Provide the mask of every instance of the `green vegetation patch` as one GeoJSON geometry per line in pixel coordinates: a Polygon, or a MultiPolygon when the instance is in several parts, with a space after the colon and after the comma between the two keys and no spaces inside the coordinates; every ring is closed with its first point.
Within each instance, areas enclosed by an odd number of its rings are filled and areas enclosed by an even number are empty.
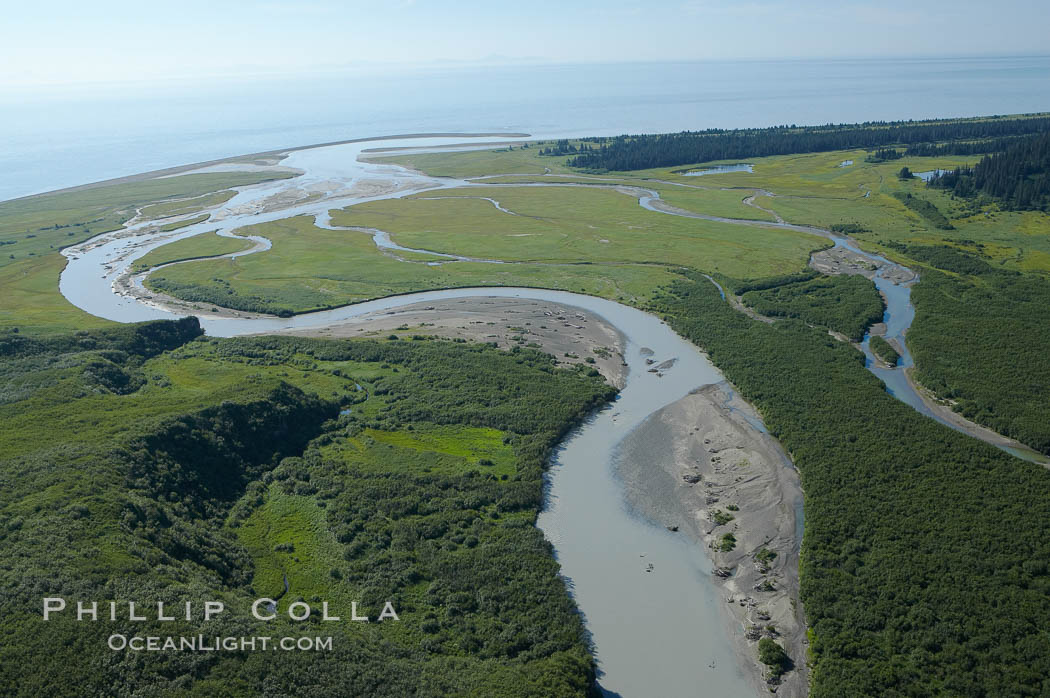
{"type": "Polygon", "coordinates": [[[253,243],[248,239],[220,236],[213,231],[195,235],[172,242],[152,250],[134,263],[134,271],[142,271],[165,264],[192,259],[214,257],[242,251],[251,248],[253,243]]]}
{"type": "Polygon", "coordinates": [[[352,590],[341,584],[338,569],[343,563],[342,550],[327,524],[326,512],[313,497],[285,493],[277,483],[273,483],[260,495],[264,500],[236,530],[238,539],[251,556],[254,564],[252,587],[257,594],[279,600],[278,609],[284,611],[294,598],[321,598],[345,608],[354,600],[352,590]],[[295,589],[294,596],[285,599],[285,579],[289,590],[295,589]]]}
{"type": "Polygon", "coordinates": [[[418,428],[412,431],[386,431],[367,429],[354,438],[336,440],[323,452],[366,469],[377,468],[388,472],[435,473],[460,473],[471,470],[478,470],[504,479],[515,473],[515,459],[510,436],[496,429],[455,426],[418,428]]]}
{"type": "Polygon", "coordinates": [[[66,259],[57,253],[27,259],[0,266],[0,286],[4,294],[4,301],[0,306],[0,332],[25,332],[33,334],[65,332],[75,328],[90,329],[112,325],[110,321],[92,315],[71,304],[60,292],[58,286],[59,277],[66,264],[66,259]]]}
{"type": "Polygon", "coordinates": [[[285,314],[330,308],[384,296],[438,288],[515,285],[568,290],[636,303],[648,297],[656,286],[669,281],[674,274],[658,266],[632,264],[612,265],[582,264],[575,265],[509,264],[450,262],[437,266],[400,259],[379,250],[367,232],[318,229],[309,217],[301,216],[245,228],[246,233],[263,235],[274,243],[270,250],[232,260],[206,260],[172,266],[147,277],[146,286],[190,301],[250,311],[285,314]]]}
{"type": "Polygon", "coordinates": [[[909,192],[897,192],[893,195],[908,208],[927,220],[937,228],[941,230],[953,230],[954,228],[951,223],[935,205],[926,199],[915,196],[909,192]]]}
{"type": "Polygon", "coordinates": [[[1050,354],[1045,350],[1050,338],[1050,281],[1040,276],[991,270],[974,277],[962,278],[931,270],[925,272],[911,293],[917,314],[907,342],[916,361],[916,380],[945,399],[964,416],[1045,453],[1050,453],[1050,370],[1050,354]]]}
{"type": "Polygon", "coordinates": [[[758,647],[758,655],[759,661],[767,666],[770,676],[774,677],[778,677],[790,669],[793,665],[792,661],[781,646],[771,638],[764,637],[759,640],[758,647]]]}
{"type": "Polygon", "coordinates": [[[744,302],[761,314],[777,317],[792,317],[842,333],[854,341],[861,341],[868,327],[882,320],[885,308],[884,303],[872,281],[860,275],[837,275],[774,286],[770,288],[748,291],[741,296],[744,302]]]}
{"type": "Polygon", "coordinates": [[[7,552],[0,579],[10,591],[0,602],[6,636],[0,650],[0,692],[59,696],[75,685],[79,693],[106,694],[114,684],[142,694],[209,693],[219,686],[252,695],[267,692],[405,696],[432,690],[451,695],[590,695],[596,673],[580,617],[560,577],[548,543],[533,524],[542,500],[544,470],[556,441],[616,391],[582,370],[556,369],[550,356],[524,348],[505,353],[490,346],[442,342],[329,341],[298,338],[205,339],[195,318],[44,337],[0,335],[0,420],[0,538],[7,552]],[[112,634],[333,637],[330,651],[297,653],[296,661],[276,661],[270,652],[201,653],[174,673],[165,653],[111,653],[105,639],[112,634]],[[43,625],[39,613],[41,594],[80,599],[131,598],[145,606],[223,600],[229,613],[214,620],[77,623],[71,613],[43,625]],[[248,608],[258,596],[277,597],[280,611],[301,600],[319,616],[323,600],[342,621],[316,625],[279,618],[254,631],[248,608]],[[374,620],[389,600],[402,620],[365,624],[349,621],[352,601],[374,620]],[[369,439],[372,456],[344,459],[332,445],[369,439]],[[408,454],[434,454],[446,467],[424,470],[403,460],[408,454]],[[53,671],[26,673],[23,667],[46,665],[53,671]]]}
{"type": "Polygon", "coordinates": [[[210,214],[203,214],[191,218],[162,225],[158,229],[162,232],[169,232],[200,223],[206,220],[210,217],[210,214]]]}
{"type": "Polygon", "coordinates": [[[492,187],[444,190],[399,200],[369,202],[333,213],[333,224],[377,228],[391,233],[396,241],[408,247],[493,259],[536,262],[643,263],[693,267],[743,278],[765,277],[780,269],[802,268],[811,250],[821,245],[812,235],[789,230],[743,226],[669,215],[640,208],[636,198],[606,188],[568,187],[492,187]],[[478,197],[490,197],[515,215],[508,214],[478,197]]]}
{"type": "MultiPolygon", "coordinates": [[[[754,196],[756,192],[744,189],[705,189],[654,185],[659,189],[660,198],[669,204],[690,211],[715,216],[739,219],[771,221],[775,219],[773,215],[756,207],[744,204],[744,200],[754,196]]],[[[654,186],[653,182],[646,182],[645,186],[654,186]]]]}

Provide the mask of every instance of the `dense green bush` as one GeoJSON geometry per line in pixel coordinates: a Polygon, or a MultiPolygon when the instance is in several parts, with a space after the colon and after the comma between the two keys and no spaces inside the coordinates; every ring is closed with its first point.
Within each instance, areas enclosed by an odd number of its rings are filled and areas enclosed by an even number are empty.
{"type": "Polygon", "coordinates": [[[841,333],[854,341],[860,341],[869,327],[873,324],[882,321],[885,310],[884,302],[872,281],[860,275],[840,275],[815,278],[811,280],[780,285],[761,290],[750,291],[742,295],[743,302],[758,312],[768,316],[798,318],[810,324],[818,325],[841,333]]]}
{"type": "Polygon", "coordinates": [[[877,335],[870,336],[870,346],[874,354],[880,359],[893,367],[897,366],[900,358],[899,354],[885,338],[877,335]]]}
{"type": "Polygon", "coordinates": [[[1038,276],[991,270],[972,278],[955,277],[929,269],[911,292],[917,313],[907,342],[915,360],[917,381],[951,402],[962,415],[1050,455],[1050,353],[1046,350],[1050,339],[1050,281],[1038,276]]]}
{"type": "MultiPolygon", "coordinates": [[[[896,198],[908,208],[929,222],[936,228],[944,230],[953,230],[954,226],[934,204],[926,199],[915,196],[908,192],[894,192],[893,195],[896,198]]],[[[904,171],[908,169],[903,167],[901,175],[903,180],[904,171]]]]}
{"type": "Polygon", "coordinates": [[[792,662],[782,647],[772,639],[768,637],[762,637],[758,643],[758,653],[759,661],[769,667],[770,675],[774,677],[779,677],[792,666],[792,662]]]}

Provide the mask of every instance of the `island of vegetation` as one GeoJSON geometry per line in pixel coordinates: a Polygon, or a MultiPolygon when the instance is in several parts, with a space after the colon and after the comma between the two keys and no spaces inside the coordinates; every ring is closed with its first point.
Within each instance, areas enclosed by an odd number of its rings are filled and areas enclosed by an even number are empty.
{"type": "Polygon", "coordinates": [[[874,354],[882,361],[892,367],[896,367],[900,359],[900,355],[886,339],[879,335],[872,335],[870,338],[870,346],[874,354]]]}

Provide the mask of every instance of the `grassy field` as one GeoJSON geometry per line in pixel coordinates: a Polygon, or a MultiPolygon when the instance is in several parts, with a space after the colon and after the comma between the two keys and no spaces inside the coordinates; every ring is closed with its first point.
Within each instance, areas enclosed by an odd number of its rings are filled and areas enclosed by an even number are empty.
{"type": "Polygon", "coordinates": [[[460,426],[432,426],[410,432],[367,429],[356,436],[338,440],[322,449],[324,456],[337,458],[350,465],[367,471],[400,472],[407,474],[431,473],[444,474],[458,473],[471,468],[480,468],[485,472],[501,478],[514,475],[514,452],[508,444],[510,435],[495,429],[460,426]]]}
{"type": "Polygon", "coordinates": [[[392,162],[421,171],[434,176],[465,178],[501,174],[542,174],[548,169],[553,172],[572,173],[570,169],[564,166],[564,157],[540,156],[539,151],[543,145],[533,141],[528,148],[514,147],[513,151],[503,147],[486,150],[455,152],[451,151],[406,155],[391,154],[373,155],[368,159],[378,162],[392,162]]]}
{"type": "Polygon", "coordinates": [[[235,259],[206,260],[169,267],[147,278],[147,286],[206,304],[217,303],[248,310],[254,307],[271,313],[284,308],[299,312],[348,304],[372,298],[427,289],[470,286],[499,286],[520,285],[571,290],[632,302],[646,298],[655,287],[670,280],[673,275],[660,266],[633,264],[595,264],[567,265],[449,262],[438,266],[401,261],[378,250],[368,233],[320,229],[307,217],[296,217],[250,227],[244,231],[265,236],[273,242],[272,250],[235,259]]]}
{"type": "Polygon", "coordinates": [[[253,587],[260,595],[279,600],[278,609],[284,611],[295,597],[323,598],[335,607],[348,608],[355,599],[352,589],[334,579],[328,572],[341,563],[341,549],[327,525],[325,510],[319,506],[315,498],[284,493],[277,484],[271,484],[265,492],[263,501],[237,529],[238,540],[244,545],[254,562],[253,587]],[[296,596],[282,599],[285,577],[296,596]]]}
{"type": "MultiPolygon", "coordinates": [[[[428,193],[402,199],[371,202],[333,213],[334,225],[376,228],[392,233],[397,242],[408,247],[518,263],[447,262],[434,267],[425,263],[436,259],[420,253],[398,253],[399,259],[379,251],[367,233],[319,229],[306,217],[287,219],[246,229],[273,240],[272,250],[236,259],[192,262],[163,270],[148,278],[147,286],[191,301],[265,312],[305,312],[393,294],[443,287],[519,285],[572,290],[634,303],[647,299],[656,287],[672,278],[671,268],[689,266],[746,279],[804,267],[810,252],[824,243],[809,234],[765,228],[751,228],[666,215],[640,209],[635,197],[604,189],[576,187],[480,187],[428,193]],[[491,197],[516,215],[506,213],[480,197],[491,197]]],[[[744,214],[740,192],[688,190],[681,197],[693,205],[708,195],[724,213],[731,205],[744,214]]]]}
{"type": "Polygon", "coordinates": [[[248,249],[254,244],[248,240],[219,236],[213,231],[199,234],[164,245],[151,251],[136,261],[134,267],[135,271],[140,271],[171,262],[200,258],[215,257],[248,249]]]}
{"type": "Polygon", "coordinates": [[[57,332],[75,328],[86,329],[103,326],[111,323],[81,310],[67,301],[58,290],[58,278],[67,261],[59,253],[26,259],[0,267],[0,286],[3,290],[3,298],[0,302],[0,329],[9,330],[14,329],[35,334],[57,332]]]}
{"type": "Polygon", "coordinates": [[[743,200],[755,193],[752,189],[701,189],[677,187],[647,181],[646,185],[658,190],[661,199],[672,205],[686,210],[720,217],[768,221],[774,220],[774,216],[753,206],[744,205],[743,200]]]}
{"type": "Polygon", "coordinates": [[[641,209],[635,197],[610,190],[580,187],[480,187],[419,194],[405,199],[371,202],[333,213],[333,224],[372,227],[391,232],[403,246],[481,257],[521,261],[569,262],[633,262],[689,266],[743,278],[765,276],[782,269],[802,269],[810,251],[822,244],[811,235],[774,229],[751,228],[668,215],[641,209]],[[490,197],[515,214],[511,215],[476,197],[490,197]]]}
{"type": "MultiPolygon", "coordinates": [[[[921,179],[899,180],[896,173],[905,165],[913,172],[952,168],[962,164],[973,164],[980,157],[908,157],[885,163],[865,163],[865,151],[840,152],[755,159],[753,173],[740,172],[702,177],[705,185],[755,187],[775,192],[775,197],[759,196],[755,203],[776,212],[789,222],[827,227],[837,223],[859,223],[871,232],[854,235],[871,248],[892,254],[891,250],[879,244],[880,240],[926,244],[968,240],[984,243],[986,251],[1005,267],[1026,271],[1050,272],[1050,215],[1035,211],[1021,212],[1001,211],[995,204],[976,205],[972,202],[957,199],[942,191],[927,188],[921,179]],[[949,219],[955,230],[941,230],[896,199],[894,193],[909,193],[931,203],[949,219]],[[849,159],[855,160],[852,166],[838,167],[839,163],[849,159]]],[[[687,180],[670,170],[654,170],[636,173],[640,176],[687,180]]]]}
{"type": "Polygon", "coordinates": [[[994,204],[975,207],[972,202],[957,200],[942,191],[927,189],[919,178],[901,182],[896,175],[903,166],[916,173],[974,163],[980,156],[910,157],[883,163],[867,163],[864,149],[751,159],[754,171],[688,177],[681,174],[688,166],[592,176],[581,175],[562,166],[563,157],[541,157],[534,154],[481,152],[392,157],[394,162],[409,164],[430,174],[453,172],[462,177],[505,173],[518,175],[490,180],[494,183],[538,181],[621,182],[656,188],[667,202],[684,209],[723,217],[769,219],[763,212],[740,203],[754,189],[770,190],[776,196],[758,196],[756,203],[779,214],[788,222],[826,227],[842,223],[858,223],[872,232],[855,235],[873,249],[892,254],[879,240],[926,243],[959,240],[980,241],[1003,266],[1024,271],[1050,271],[1050,215],[1045,213],[1000,211],[994,204]],[[902,191],[929,201],[950,220],[956,231],[941,231],[893,196],[902,191]],[[520,172],[541,173],[540,163],[554,172],[575,174],[573,178],[521,176],[520,172]],[[704,190],[664,185],[654,179],[712,188],[704,190]],[[839,166],[850,159],[853,165],[839,166]]]}

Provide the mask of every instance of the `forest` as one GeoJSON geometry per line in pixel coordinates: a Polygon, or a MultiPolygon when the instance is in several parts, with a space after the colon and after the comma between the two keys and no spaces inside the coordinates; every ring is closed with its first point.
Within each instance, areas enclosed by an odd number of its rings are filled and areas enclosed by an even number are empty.
{"type": "Polygon", "coordinates": [[[989,149],[1001,144],[1006,137],[1044,133],[1050,130],[1050,116],[1022,116],[929,121],[885,122],[815,126],[781,126],[766,128],[725,130],[719,129],[669,134],[622,136],[605,141],[595,150],[575,155],[567,160],[568,166],[595,171],[625,171],[676,166],[722,160],[736,160],[769,156],[821,152],[864,148],[874,150],[900,144],[934,144],[945,141],[987,141],[989,149]]]}
{"type": "Polygon", "coordinates": [[[972,197],[983,195],[994,198],[1006,208],[1021,210],[1050,210],[1050,132],[1037,136],[1019,140],[1001,152],[986,156],[972,167],[966,166],[934,175],[928,183],[929,187],[950,190],[955,196],[972,197]]]}
{"type": "Polygon", "coordinates": [[[759,323],[732,309],[705,278],[698,276],[671,285],[653,306],[676,330],[702,347],[747,400],[759,409],[768,428],[790,453],[799,470],[806,495],[806,520],[801,567],[801,595],[812,631],[810,650],[813,698],[849,696],[1036,696],[1050,693],[1050,639],[1041,626],[1050,609],[1050,473],[925,418],[887,393],[882,383],[864,368],[864,357],[852,347],[795,320],[759,323]]]}
{"type": "Polygon", "coordinates": [[[907,339],[916,362],[916,380],[947,400],[958,413],[1050,455],[1050,356],[1046,350],[1050,320],[1050,283],[1043,277],[991,270],[972,278],[960,278],[930,270],[924,273],[923,281],[912,290],[917,317],[907,339]]]}
{"type": "Polygon", "coordinates": [[[500,351],[488,345],[436,341],[318,340],[295,338],[206,339],[194,317],[39,339],[8,333],[0,344],[0,415],[5,427],[0,443],[0,537],[6,552],[0,571],[5,640],[0,647],[0,693],[13,696],[107,695],[117,686],[127,695],[356,695],[397,696],[484,695],[593,695],[595,667],[580,617],[561,580],[550,546],[533,524],[542,500],[542,476],[551,450],[563,434],[616,392],[587,370],[555,369],[552,357],[532,350],[500,351]],[[262,651],[115,653],[105,647],[109,634],[333,636],[331,651],[286,653],[279,663],[262,651]],[[232,612],[211,621],[79,622],[70,614],[43,623],[40,603],[43,596],[180,603],[220,598],[232,612]],[[259,595],[316,605],[324,599],[347,610],[352,599],[374,619],[384,601],[392,601],[401,620],[376,623],[256,622],[247,609],[259,595]],[[51,670],[26,673],[27,666],[49,666],[51,670]]]}

